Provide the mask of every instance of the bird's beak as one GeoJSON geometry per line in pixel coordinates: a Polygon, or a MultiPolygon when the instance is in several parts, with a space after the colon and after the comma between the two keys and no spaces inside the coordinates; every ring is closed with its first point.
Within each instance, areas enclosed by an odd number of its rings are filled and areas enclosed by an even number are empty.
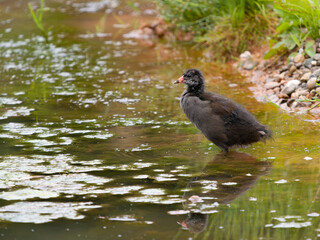
{"type": "Polygon", "coordinates": [[[184,77],[182,75],[179,79],[174,82],[174,84],[181,83],[184,81],[184,77]]]}

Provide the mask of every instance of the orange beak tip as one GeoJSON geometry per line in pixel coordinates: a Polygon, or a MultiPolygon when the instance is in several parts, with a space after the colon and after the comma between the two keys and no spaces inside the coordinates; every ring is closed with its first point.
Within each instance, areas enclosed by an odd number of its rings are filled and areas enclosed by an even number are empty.
{"type": "Polygon", "coordinates": [[[184,79],[183,75],[182,77],[181,77],[177,80],[173,83],[175,84],[180,83],[183,83],[184,79]]]}

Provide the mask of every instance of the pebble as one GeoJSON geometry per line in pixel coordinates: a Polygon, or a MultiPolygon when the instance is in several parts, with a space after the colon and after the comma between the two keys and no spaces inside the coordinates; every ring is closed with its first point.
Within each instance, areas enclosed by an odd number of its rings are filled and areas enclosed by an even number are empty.
{"type": "Polygon", "coordinates": [[[266,78],[265,82],[267,83],[272,82],[276,82],[274,78],[273,77],[270,77],[266,78]]]}
{"type": "Polygon", "coordinates": [[[279,88],[281,87],[277,87],[273,89],[273,90],[275,94],[279,94],[281,89],[279,88]]]}
{"type": "Polygon", "coordinates": [[[318,61],[320,60],[320,53],[316,53],[313,57],[313,60],[318,61]]]}
{"type": "Polygon", "coordinates": [[[313,66],[317,65],[317,61],[313,60],[312,59],[311,63],[313,66]]]}
{"type": "Polygon", "coordinates": [[[269,98],[270,101],[274,103],[275,103],[280,99],[275,95],[271,95],[269,98]]]}
{"type": "Polygon", "coordinates": [[[298,91],[297,91],[300,97],[301,96],[308,96],[306,95],[310,92],[306,91],[308,90],[302,89],[298,91]]]}
{"type": "Polygon", "coordinates": [[[316,69],[318,70],[316,70],[311,74],[315,77],[319,77],[320,75],[320,69],[316,69]]]}
{"type": "Polygon", "coordinates": [[[294,62],[297,63],[303,63],[305,61],[305,57],[301,54],[300,53],[298,54],[294,57],[294,62]]]}
{"type": "Polygon", "coordinates": [[[243,65],[243,68],[246,70],[252,70],[257,64],[258,63],[254,61],[251,59],[247,60],[246,60],[243,65]]]}
{"type": "Polygon", "coordinates": [[[287,66],[282,66],[280,70],[280,73],[282,73],[288,70],[290,68],[287,66]]]}
{"type": "Polygon", "coordinates": [[[288,75],[290,78],[293,74],[297,69],[297,67],[293,65],[292,65],[289,70],[288,75]]]}
{"type": "Polygon", "coordinates": [[[299,93],[298,92],[294,92],[291,94],[291,98],[298,98],[299,97],[299,93]]]}
{"type": "Polygon", "coordinates": [[[299,80],[290,80],[285,86],[282,90],[281,92],[285,94],[289,95],[296,90],[301,83],[299,80]]]}
{"type": "Polygon", "coordinates": [[[267,90],[275,88],[280,86],[280,83],[276,82],[269,82],[265,84],[265,87],[267,90]]]}
{"type": "Polygon", "coordinates": [[[286,99],[290,97],[286,94],[284,93],[283,93],[279,93],[278,96],[279,98],[283,98],[286,99]]]}
{"type": "Polygon", "coordinates": [[[314,89],[316,86],[317,78],[316,77],[312,77],[308,80],[307,84],[307,88],[310,90],[314,89]]]}
{"type": "Polygon", "coordinates": [[[310,69],[312,66],[312,60],[313,59],[309,58],[304,61],[304,65],[305,67],[310,69]]]}
{"type": "Polygon", "coordinates": [[[306,72],[308,73],[303,74],[300,80],[303,81],[308,81],[311,75],[311,72],[306,72]]]}

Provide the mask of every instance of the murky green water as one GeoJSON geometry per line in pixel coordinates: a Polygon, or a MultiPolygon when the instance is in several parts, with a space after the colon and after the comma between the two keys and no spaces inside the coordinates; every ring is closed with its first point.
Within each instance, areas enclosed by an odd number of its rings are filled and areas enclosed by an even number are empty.
{"type": "MultiPolygon", "coordinates": [[[[7,239],[317,239],[320,235],[320,140],[319,125],[305,121],[305,116],[289,116],[270,105],[256,102],[249,91],[245,79],[228,68],[208,63],[187,47],[170,47],[160,43],[154,48],[149,48],[136,39],[126,38],[127,34],[142,21],[153,21],[152,6],[141,3],[139,11],[134,11],[123,1],[45,1],[50,9],[44,16],[45,26],[52,26],[50,43],[46,43],[32,21],[25,1],[3,1],[0,5],[0,142],[0,239],[7,239]],[[187,120],[179,106],[179,96],[184,89],[171,83],[188,67],[201,67],[207,78],[207,86],[243,104],[262,122],[271,126],[274,132],[274,141],[239,150],[226,156],[219,153],[219,149],[207,141],[187,120]]],[[[39,5],[38,1],[33,1],[34,6],[39,5]]]]}

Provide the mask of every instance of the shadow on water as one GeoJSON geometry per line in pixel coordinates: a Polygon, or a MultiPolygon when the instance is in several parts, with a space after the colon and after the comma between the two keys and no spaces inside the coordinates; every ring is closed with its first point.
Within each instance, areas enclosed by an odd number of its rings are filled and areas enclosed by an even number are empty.
{"type": "Polygon", "coordinates": [[[268,174],[272,168],[272,162],[268,161],[259,161],[254,157],[246,153],[236,152],[231,152],[227,154],[221,153],[216,155],[207,165],[199,176],[192,179],[185,188],[190,190],[185,193],[183,198],[187,200],[183,207],[189,211],[188,218],[179,223],[183,228],[188,230],[192,233],[198,233],[203,231],[206,229],[208,222],[208,214],[211,213],[217,212],[217,206],[230,203],[242,195],[254,186],[261,176],[268,174]],[[206,186],[204,188],[203,186],[205,182],[206,186]]]}

